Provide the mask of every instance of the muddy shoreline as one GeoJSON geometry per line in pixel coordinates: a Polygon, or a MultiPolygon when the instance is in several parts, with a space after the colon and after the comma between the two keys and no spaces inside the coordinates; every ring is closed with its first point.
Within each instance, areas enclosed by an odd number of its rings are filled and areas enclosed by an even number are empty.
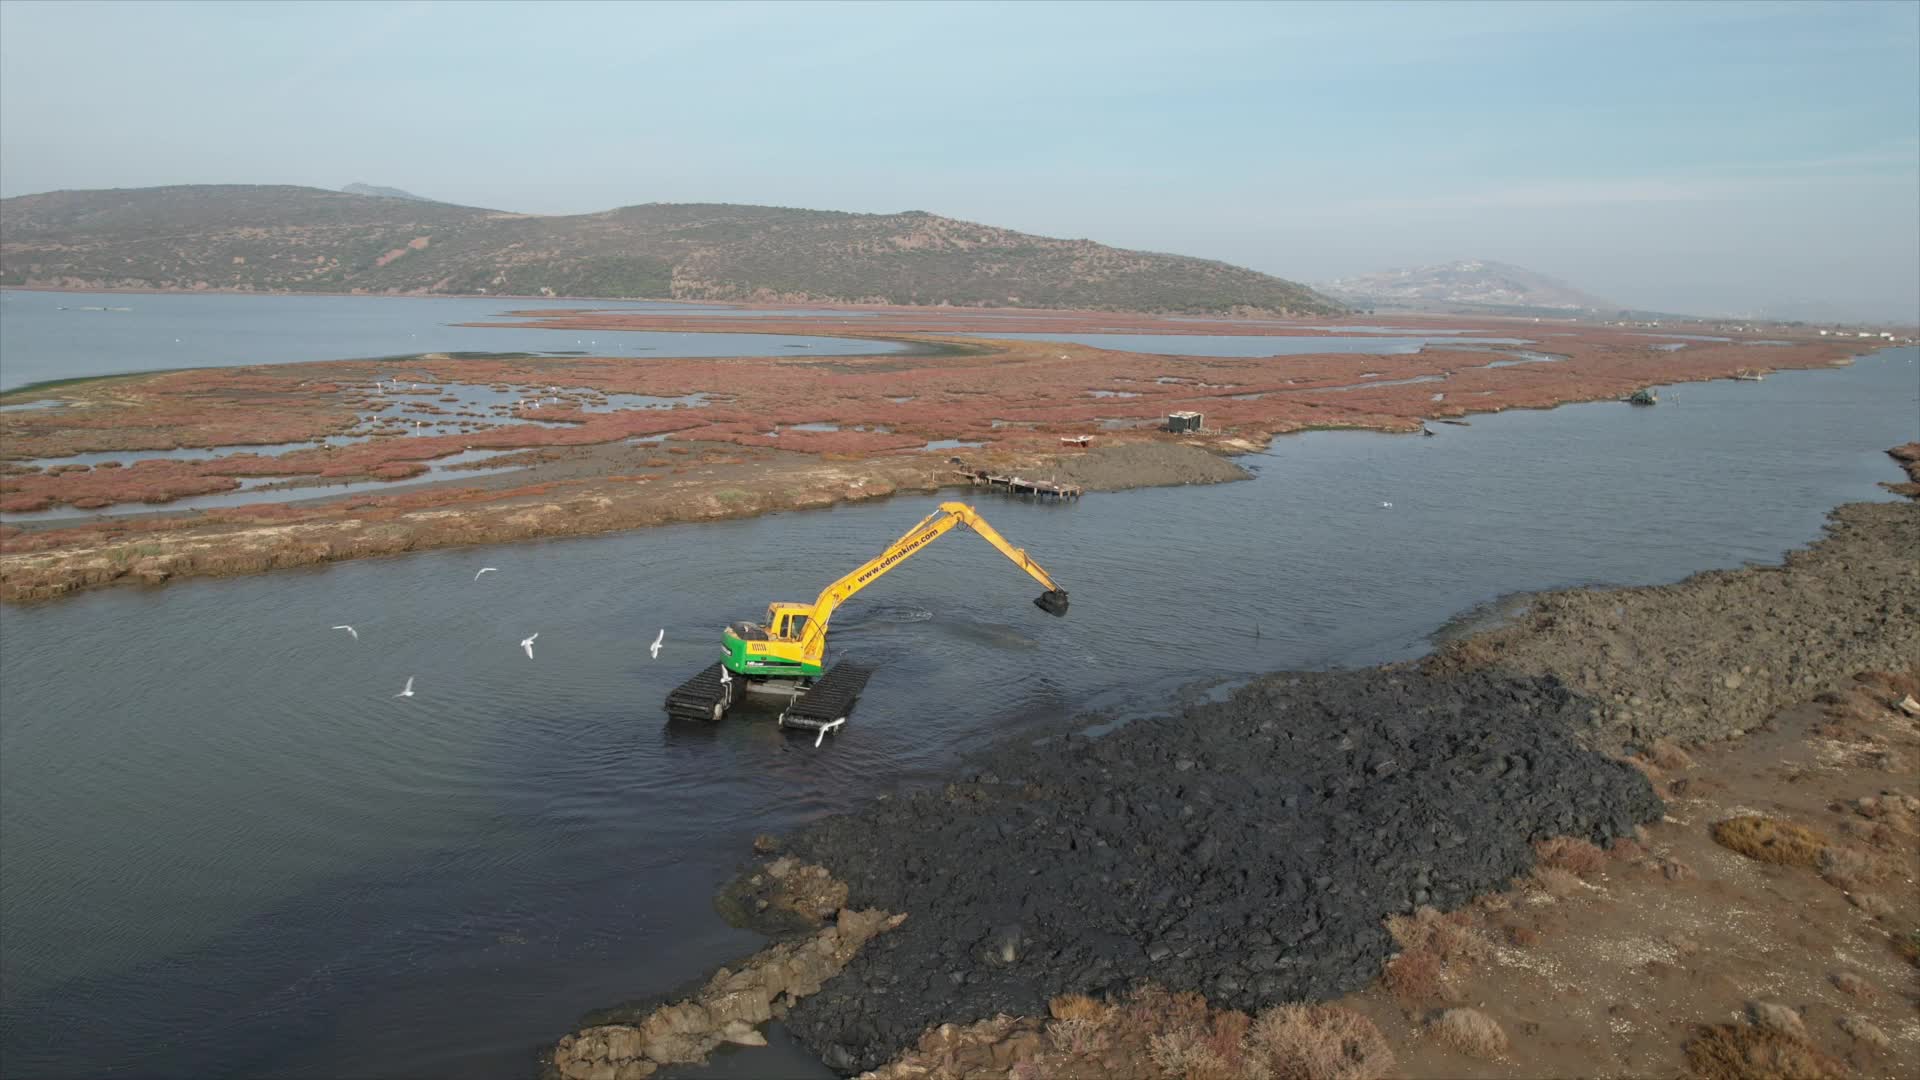
{"type": "MultiPolygon", "coordinates": [[[[1536,593],[1511,623],[1453,639],[1421,661],[1350,672],[1270,674],[1213,701],[1088,737],[1096,717],[1065,717],[979,753],[942,789],[899,793],[763,846],[828,868],[845,882],[844,904],[906,913],[904,925],[867,945],[819,993],[791,1005],[786,1025],[829,1066],[851,1073],[894,1060],[939,1024],[1044,1016],[1067,994],[1115,999],[1143,981],[1251,1012],[1290,1001],[1335,999],[1373,983],[1399,947],[1385,923],[1422,907],[1458,908],[1534,870],[1537,844],[1557,836],[1637,852],[1638,825],[1661,822],[1676,791],[1649,761],[1676,761],[1675,746],[1739,736],[1862,669],[1908,670],[1920,662],[1920,503],[1867,503],[1836,508],[1826,536],[1775,566],[1703,573],[1669,586],[1536,593]]],[[[988,1074],[1000,1075],[1044,1045],[1032,1021],[1029,1041],[1000,1021],[988,1074]]],[[[741,878],[765,874],[772,855],[749,864],[741,878]]]]}

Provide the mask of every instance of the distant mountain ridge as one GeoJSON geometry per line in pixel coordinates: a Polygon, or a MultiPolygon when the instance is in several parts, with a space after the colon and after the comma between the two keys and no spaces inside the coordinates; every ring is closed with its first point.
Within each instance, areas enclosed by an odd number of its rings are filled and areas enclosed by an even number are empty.
{"type": "Polygon", "coordinates": [[[396,188],[372,185],[356,182],[342,186],[341,191],[345,193],[372,197],[395,198],[426,202],[433,202],[437,201],[396,188]]]}
{"type": "Polygon", "coordinates": [[[159,188],[55,192],[0,200],[0,284],[11,286],[623,297],[772,302],[830,302],[1099,309],[1208,314],[1322,315],[1341,312],[1344,305],[1299,284],[1223,262],[1037,236],[923,213],[867,214],[719,204],[649,204],[575,216],[525,215],[396,197],[375,197],[294,186],[196,185],[159,188]]]}
{"type": "Polygon", "coordinates": [[[1561,280],[1528,269],[1489,260],[1462,260],[1429,267],[1389,270],[1338,279],[1321,285],[1322,291],[1359,307],[1440,310],[1509,310],[1574,312],[1614,310],[1619,306],[1578,289],[1561,280]]]}

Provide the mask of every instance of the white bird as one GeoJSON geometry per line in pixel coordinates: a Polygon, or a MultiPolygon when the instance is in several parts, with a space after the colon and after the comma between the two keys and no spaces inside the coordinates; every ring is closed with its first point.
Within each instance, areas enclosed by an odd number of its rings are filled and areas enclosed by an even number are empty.
{"type": "Polygon", "coordinates": [[[1393,508],[1393,502],[1387,502],[1383,501],[1380,505],[1382,509],[1383,508],[1393,508]]]}
{"type": "Polygon", "coordinates": [[[664,639],[664,628],[661,628],[655,639],[650,646],[650,653],[652,658],[657,659],[660,650],[664,639]]]}
{"type": "Polygon", "coordinates": [[[331,629],[340,630],[346,630],[357,642],[357,630],[350,625],[343,624],[330,627],[331,629]]]}
{"type": "Polygon", "coordinates": [[[413,683],[414,685],[414,677],[409,676],[402,691],[393,696],[398,697],[409,697],[414,696],[413,683]]]}
{"type": "Polygon", "coordinates": [[[484,567],[477,571],[474,576],[474,580],[477,581],[482,574],[489,572],[497,572],[497,568],[491,567],[484,567]]]}
{"type": "Polygon", "coordinates": [[[533,643],[540,634],[536,633],[521,641],[520,645],[525,651],[529,659],[533,659],[533,643]]]}

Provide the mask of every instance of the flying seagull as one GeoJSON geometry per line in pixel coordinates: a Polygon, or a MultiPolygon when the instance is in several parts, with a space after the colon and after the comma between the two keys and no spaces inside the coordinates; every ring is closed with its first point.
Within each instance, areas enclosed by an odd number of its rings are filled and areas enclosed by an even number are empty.
{"type": "Polygon", "coordinates": [[[409,676],[402,691],[393,696],[398,697],[409,697],[414,696],[413,683],[414,685],[414,677],[409,676]]]}
{"type": "Polygon", "coordinates": [[[343,624],[330,627],[331,629],[340,630],[346,630],[357,642],[357,630],[350,625],[343,624]]]}
{"type": "Polygon", "coordinates": [[[1389,501],[1384,501],[1379,505],[1383,508],[1393,508],[1393,503],[1389,501]]]}
{"type": "Polygon", "coordinates": [[[474,576],[474,580],[477,581],[482,574],[489,572],[497,572],[498,568],[490,567],[484,567],[477,571],[474,576]]]}
{"type": "Polygon", "coordinates": [[[655,639],[650,646],[650,653],[652,658],[657,659],[660,650],[664,639],[664,628],[661,628],[655,639]]]}
{"type": "Polygon", "coordinates": [[[539,635],[536,631],[536,633],[523,640],[520,645],[525,651],[529,659],[533,659],[533,644],[539,635]]]}

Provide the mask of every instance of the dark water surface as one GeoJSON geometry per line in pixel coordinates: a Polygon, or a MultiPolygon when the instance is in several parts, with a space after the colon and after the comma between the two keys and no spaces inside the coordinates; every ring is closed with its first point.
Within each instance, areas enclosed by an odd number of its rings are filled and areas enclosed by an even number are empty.
{"type": "Polygon", "coordinates": [[[501,315],[509,310],[602,309],[626,312],[735,317],[778,313],[709,308],[662,302],[292,295],[70,293],[0,290],[0,390],[51,380],[189,367],[219,367],[457,351],[585,352],[600,355],[647,357],[777,356],[788,346],[803,346],[834,355],[865,355],[900,351],[899,343],[839,338],[723,332],[573,331],[454,326],[461,322],[518,321],[501,315]]]}
{"type": "MultiPolygon", "coordinates": [[[[1835,370],[1673,388],[1651,410],[1610,403],[1482,417],[1429,438],[1328,431],[1278,439],[1250,483],[1098,495],[1059,508],[981,497],[976,505],[1072,590],[1072,614],[1054,621],[1029,604],[1037,587],[977,538],[957,531],[867,590],[834,622],[834,650],[880,664],[852,721],[821,748],[744,717],[711,727],[666,725],[659,705],[668,688],[717,657],[721,622],[812,593],[930,512],[931,497],[593,538],[413,555],[153,589],[117,588],[0,612],[0,1056],[7,1075],[527,1075],[537,1051],[589,1009],[678,987],[760,944],[714,916],[709,899],[759,832],[777,832],[946,770],[969,748],[1035,720],[1085,709],[1154,710],[1196,678],[1410,658],[1451,615],[1511,592],[1595,582],[1654,583],[1779,555],[1814,538],[1835,503],[1889,497],[1875,482],[1898,477],[1883,449],[1920,436],[1920,351],[1902,348],[1835,370]],[[667,644],[656,662],[644,647],[661,627],[667,644]],[[533,661],[516,646],[538,631],[533,661]],[[412,675],[417,696],[392,697],[412,675]]],[[[784,1074],[797,1058],[729,1054],[727,1075],[784,1074]]]]}

